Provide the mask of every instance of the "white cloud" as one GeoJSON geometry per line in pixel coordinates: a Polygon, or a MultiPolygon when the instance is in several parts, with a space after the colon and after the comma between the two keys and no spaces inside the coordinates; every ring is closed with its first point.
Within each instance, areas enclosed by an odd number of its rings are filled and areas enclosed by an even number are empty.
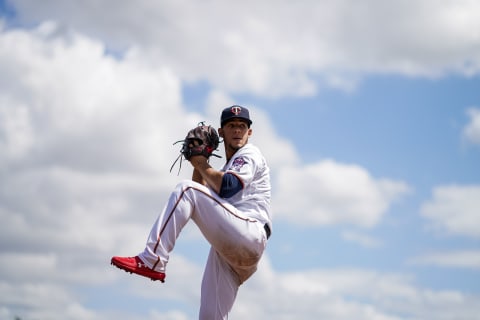
{"type": "Polygon", "coordinates": [[[318,81],[326,85],[351,90],[365,73],[393,73],[411,76],[438,76],[450,72],[471,75],[478,74],[480,67],[478,45],[480,24],[480,3],[469,0],[442,2],[430,0],[417,1],[414,6],[407,0],[385,3],[372,0],[359,2],[345,0],[260,2],[256,1],[167,2],[157,2],[146,0],[132,2],[104,1],[50,1],[15,0],[20,18],[28,23],[50,20],[58,21],[66,26],[103,40],[114,52],[137,46],[153,60],[169,64],[182,79],[190,81],[205,79],[214,86],[230,92],[248,92],[263,96],[310,95],[318,90],[318,81]]]}
{"type": "Polygon", "coordinates": [[[480,251],[476,250],[462,250],[460,251],[444,252],[430,253],[410,259],[409,263],[414,265],[437,266],[441,267],[460,268],[476,269],[480,269],[480,251]]]}
{"type": "Polygon", "coordinates": [[[430,290],[422,288],[415,283],[415,279],[406,275],[386,273],[357,269],[318,269],[295,272],[275,272],[268,263],[268,259],[264,259],[253,279],[242,287],[239,293],[238,301],[233,310],[232,317],[238,318],[261,319],[358,319],[380,319],[384,320],[415,319],[475,319],[480,309],[477,296],[464,294],[458,291],[442,290],[430,290]]]}
{"type": "Polygon", "coordinates": [[[444,230],[451,234],[467,236],[476,238],[480,237],[480,211],[477,209],[480,208],[480,186],[475,185],[467,186],[462,186],[452,185],[450,186],[442,186],[436,187],[433,191],[433,195],[432,199],[421,206],[421,214],[430,221],[435,229],[443,231],[444,230]]]}
{"type": "Polygon", "coordinates": [[[463,132],[464,137],[470,142],[474,144],[480,144],[480,109],[471,107],[467,111],[467,113],[469,117],[469,123],[464,127],[463,132]]]}
{"type": "Polygon", "coordinates": [[[320,162],[302,167],[286,167],[277,173],[279,185],[275,193],[274,210],[278,217],[299,225],[317,225],[350,224],[366,227],[372,227],[379,222],[394,200],[409,191],[409,187],[403,182],[394,181],[383,179],[375,179],[362,167],[355,165],[349,165],[338,163],[332,160],[324,160],[320,162]]]}
{"type": "Polygon", "coordinates": [[[92,170],[100,168],[107,170],[141,164],[143,169],[156,170],[162,159],[159,146],[171,144],[174,135],[167,135],[163,132],[183,133],[185,124],[180,105],[180,83],[166,68],[154,68],[134,60],[119,62],[103,54],[104,49],[101,44],[74,33],[69,40],[55,36],[55,26],[48,24],[48,29],[43,25],[33,34],[21,31],[4,32],[0,40],[1,51],[0,64],[15,74],[2,74],[2,82],[9,82],[8,87],[2,89],[0,115],[6,125],[1,128],[3,149],[10,151],[5,158],[13,160],[28,152],[30,161],[40,161],[47,163],[58,161],[71,166],[92,170]]]}
{"type": "MultiPolygon", "coordinates": [[[[409,318],[453,320],[458,318],[467,319],[474,319],[480,310],[477,302],[479,297],[451,290],[428,290],[417,285],[412,277],[406,275],[357,269],[315,269],[295,272],[289,271],[279,272],[271,267],[268,256],[265,256],[259,266],[259,270],[250,281],[241,287],[231,317],[236,318],[261,319],[324,318],[333,319],[396,320],[409,318]]],[[[28,319],[104,319],[108,318],[123,319],[188,319],[195,318],[198,305],[201,267],[177,254],[173,260],[166,284],[160,284],[110,268],[101,273],[114,275],[120,282],[119,289],[131,303],[138,299],[151,303],[149,309],[134,313],[130,311],[128,307],[117,304],[112,305],[108,294],[100,293],[94,304],[106,304],[99,310],[90,309],[82,305],[77,297],[64,286],[46,279],[39,279],[35,282],[0,282],[0,292],[5,306],[0,311],[0,315],[12,317],[19,314],[28,319]],[[179,308],[183,305],[194,310],[193,314],[185,308],[179,308]]],[[[40,271],[48,272],[50,263],[37,265],[40,271]]],[[[23,274],[24,270],[18,270],[18,275],[23,274]]],[[[3,263],[9,257],[1,257],[3,263]]],[[[16,262],[27,262],[27,256],[21,261],[16,262]]],[[[65,271],[72,272],[72,267],[65,271]]],[[[81,268],[75,272],[83,272],[81,268]]],[[[98,265],[97,270],[103,270],[98,265]]]]}

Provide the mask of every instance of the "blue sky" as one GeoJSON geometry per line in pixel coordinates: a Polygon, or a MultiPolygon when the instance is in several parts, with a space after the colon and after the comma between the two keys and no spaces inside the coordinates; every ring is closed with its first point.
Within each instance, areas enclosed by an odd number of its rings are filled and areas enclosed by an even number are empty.
{"type": "MultiPolygon", "coordinates": [[[[272,169],[274,232],[257,273],[241,288],[231,319],[476,319],[480,311],[480,89],[480,5],[471,1],[348,1],[244,1],[176,2],[141,0],[133,2],[0,0],[0,219],[0,319],[127,319],[174,320],[195,319],[198,308],[201,276],[209,247],[193,223],[187,226],[178,241],[167,270],[167,283],[159,284],[118,271],[109,265],[111,255],[136,255],[143,247],[151,225],[176,183],[192,174],[185,162],[179,175],[168,171],[178,152],[175,142],[200,120],[217,125],[222,108],[234,103],[249,106],[254,121],[252,143],[261,147],[272,169]]],[[[219,168],[221,160],[211,160],[219,168]]]]}

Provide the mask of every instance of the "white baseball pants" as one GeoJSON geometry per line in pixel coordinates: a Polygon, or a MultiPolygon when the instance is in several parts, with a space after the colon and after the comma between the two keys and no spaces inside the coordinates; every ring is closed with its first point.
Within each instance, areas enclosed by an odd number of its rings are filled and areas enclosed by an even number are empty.
{"type": "Polygon", "coordinates": [[[190,180],[186,180],[178,184],[153,226],[147,241],[145,250],[139,256],[147,266],[157,271],[164,272],[169,259],[169,253],[173,250],[176,240],[185,224],[191,219],[195,222],[206,239],[211,244],[211,248],[203,276],[201,294],[200,320],[208,320],[227,319],[236,297],[239,286],[256,271],[258,262],[262,255],[265,248],[267,239],[263,223],[243,214],[209,188],[190,180]]]}

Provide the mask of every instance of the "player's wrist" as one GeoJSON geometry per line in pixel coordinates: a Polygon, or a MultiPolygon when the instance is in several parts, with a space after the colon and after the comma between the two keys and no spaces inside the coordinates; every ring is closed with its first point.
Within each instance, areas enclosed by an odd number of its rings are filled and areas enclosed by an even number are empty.
{"type": "Polygon", "coordinates": [[[205,167],[209,166],[208,161],[208,160],[205,156],[201,155],[194,155],[196,156],[192,156],[189,160],[192,165],[197,169],[202,169],[200,168],[205,167]]]}

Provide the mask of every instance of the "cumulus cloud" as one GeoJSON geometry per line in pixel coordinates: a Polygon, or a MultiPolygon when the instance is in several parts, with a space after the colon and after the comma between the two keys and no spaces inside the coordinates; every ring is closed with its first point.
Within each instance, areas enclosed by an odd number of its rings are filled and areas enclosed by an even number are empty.
{"type": "Polygon", "coordinates": [[[85,255],[70,264],[52,254],[48,255],[22,254],[0,254],[2,278],[0,280],[0,290],[2,305],[0,312],[1,319],[13,319],[20,314],[22,319],[73,319],[77,320],[89,319],[93,320],[108,319],[193,319],[194,315],[178,307],[171,307],[172,301],[182,302],[195,311],[199,295],[201,267],[179,254],[172,259],[168,282],[164,285],[143,278],[131,276],[123,272],[116,271],[104,261],[100,263],[94,260],[94,251],[89,255],[85,255]],[[129,308],[131,302],[136,299],[153,300],[151,304],[161,309],[152,308],[143,312],[132,312],[129,308]],[[78,291],[72,290],[72,285],[82,286],[86,289],[94,284],[94,289],[89,294],[89,298],[81,295],[78,291]],[[105,292],[101,284],[110,286],[114,283],[121,281],[116,293],[111,291],[105,292]],[[106,301],[112,299],[125,299],[124,294],[130,302],[123,305],[116,301],[110,308],[106,301]],[[96,309],[89,306],[88,299],[95,305],[101,300],[105,308],[96,309]],[[159,317],[160,311],[169,310],[161,313],[163,317],[159,317]],[[88,264],[90,268],[89,272],[85,269],[88,264]],[[193,286],[198,289],[192,290],[193,286]]]}
{"type": "Polygon", "coordinates": [[[439,186],[434,189],[432,199],[424,203],[421,207],[420,211],[422,215],[431,222],[431,226],[437,230],[445,231],[451,234],[460,235],[476,238],[480,237],[480,211],[477,209],[480,208],[480,186],[475,185],[465,186],[449,185],[451,186],[439,186]]]}
{"type": "Polygon", "coordinates": [[[351,224],[363,227],[371,227],[377,224],[388,209],[393,201],[410,190],[405,182],[383,179],[376,179],[370,175],[368,171],[360,166],[338,163],[332,160],[324,160],[320,162],[300,167],[285,167],[278,174],[279,187],[276,191],[274,205],[278,218],[285,219],[295,224],[314,225],[351,224]]]}
{"type": "Polygon", "coordinates": [[[467,113],[469,117],[469,123],[464,127],[463,132],[464,137],[470,142],[474,144],[480,145],[480,109],[478,108],[472,108],[474,107],[467,109],[467,113]]]}
{"type": "MultiPolygon", "coordinates": [[[[2,143],[5,150],[10,151],[5,157],[13,161],[29,153],[29,159],[46,163],[62,162],[63,164],[87,170],[99,169],[108,171],[120,167],[125,169],[139,163],[145,168],[156,168],[161,160],[160,153],[153,153],[161,145],[166,145],[172,137],[164,135],[161,128],[174,120],[181,124],[185,116],[181,114],[179,81],[165,68],[155,69],[138,61],[130,60],[120,63],[111,57],[104,56],[104,45],[73,33],[68,41],[63,37],[55,37],[56,24],[47,23],[42,25],[32,34],[22,31],[11,31],[3,34],[0,45],[2,49],[0,62],[5,69],[12,70],[12,74],[2,74],[3,82],[9,82],[8,86],[2,88],[2,106],[0,114],[2,122],[2,143]],[[138,156],[147,150],[152,153],[138,156]]],[[[182,132],[174,127],[171,132],[182,132]]]]}
{"type": "Polygon", "coordinates": [[[373,319],[384,320],[415,319],[474,319],[480,310],[479,306],[475,302],[479,296],[465,294],[457,291],[445,290],[433,290],[425,289],[415,283],[415,279],[406,275],[391,273],[387,273],[358,269],[315,269],[299,272],[274,272],[269,264],[268,259],[264,259],[253,281],[247,282],[239,294],[238,302],[234,308],[232,317],[243,318],[266,319],[270,318],[281,319],[292,319],[301,317],[320,319],[362,319],[369,320],[373,319]]]}
{"type": "Polygon", "coordinates": [[[59,21],[63,25],[101,39],[114,51],[121,52],[135,46],[153,61],[161,61],[170,65],[183,80],[190,81],[205,80],[226,91],[254,93],[261,96],[312,95],[323,85],[352,90],[365,73],[391,73],[413,76],[436,77],[451,72],[467,75],[479,74],[480,66],[478,42],[480,35],[472,30],[480,30],[479,3],[467,0],[443,2],[441,6],[434,0],[417,1],[413,7],[408,0],[385,3],[372,0],[359,2],[345,0],[260,2],[251,0],[239,2],[226,1],[192,2],[160,2],[141,0],[135,2],[101,1],[49,1],[15,0],[13,4],[18,10],[18,19],[30,23],[51,20],[59,21]],[[142,17],[142,23],[138,23],[138,17],[142,17]]]}

